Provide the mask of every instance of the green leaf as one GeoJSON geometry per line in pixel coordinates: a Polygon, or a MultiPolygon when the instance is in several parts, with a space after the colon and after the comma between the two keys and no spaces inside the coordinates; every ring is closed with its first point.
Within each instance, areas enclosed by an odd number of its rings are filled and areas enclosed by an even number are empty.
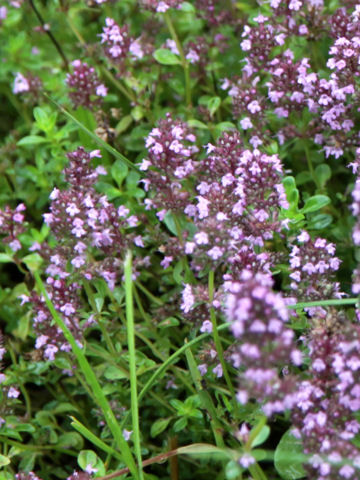
{"type": "Polygon", "coordinates": [[[39,107],[35,107],[33,111],[34,119],[35,117],[37,127],[41,130],[45,132],[50,132],[54,128],[56,121],[57,116],[56,112],[54,112],[50,115],[43,109],[39,107]]]}
{"type": "Polygon", "coordinates": [[[177,65],[181,64],[181,61],[179,57],[171,51],[167,49],[157,49],[153,54],[154,58],[161,64],[166,65],[177,65]]]}
{"type": "Polygon", "coordinates": [[[214,131],[218,137],[219,136],[220,136],[223,131],[234,130],[236,129],[236,127],[232,122],[226,121],[225,122],[221,122],[215,125],[217,126],[214,127],[214,131]]]}
{"type": "Polygon", "coordinates": [[[77,411],[77,408],[72,404],[68,402],[61,402],[52,409],[52,412],[56,414],[72,411],[77,411]]]}
{"type": "Polygon", "coordinates": [[[242,472],[242,468],[240,467],[239,463],[233,460],[231,460],[231,461],[227,463],[225,470],[225,475],[227,480],[237,480],[239,479],[242,472]]]}
{"type": "Polygon", "coordinates": [[[331,177],[332,173],[331,168],[326,164],[319,164],[315,169],[315,174],[321,187],[323,187],[331,177]]]}
{"type": "Polygon", "coordinates": [[[180,323],[178,319],[174,317],[169,317],[164,320],[160,322],[156,327],[161,329],[171,327],[178,326],[180,323]]]}
{"type": "Polygon", "coordinates": [[[30,135],[25,137],[24,137],[20,140],[17,143],[18,146],[29,146],[43,143],[47,142],[47,139],[41,136],[35,135],[30,135]]]}
{"type": "Polygon", "coordinates": [[[175,281],[178,285],[182,285],[184,282],[183,274],[184,268],[184,264],[183,259],[180,259],[175,265],[174,269],[173,270],[173,277],[175,281]]]}
{"type": "Polygon", "coordinates": [[[111,174],[113,178],[120,187],[123,181],[126,177],[129,171],[128,167],[122,161],[118,160],[117,159],[113,165],[112,164],[111,170],[111,174]]]}
{"type": "Polygon", "coordinates": [[[57,445],[62,447],[63,448],[69,448],[73,447],[77,449],[81,449],[83,447],[84,443],[82,436],[78,434],[80,433],[74,432],[68,432],[59,436],[58,440],[57,445]]]}
{"type": "Polygon", "coordinates": [[[39,107],[35,107],[33,111],[33,114],[37,124],[38,125],[40,129],[42,127],[39,125],[46,125],[48,121],[48,116],[44,109],[43,109],[39,107]]]}
{"type": "Polygon", "coordinates": [[[116,126],[115,129],[116,132],[119,136],[122,132],[126,131],[133,121],[133,117],[131,115],[127,115],[123,117],[116,126]]]}
{"type": "Polygon", "coordinates": [[[13,258],[9,255],[4,253],[0,253],[0,263],[6,263],[13,262],[13,258]]]}
{"type": "Polygon", "coordinates": [[[23,257],[22,261],[27,267],[31,272],[37,271],[42,263],[43,261],[42,257],[38,254],[37,253],[33,253],[23,257]]]}
{"type": "Polygon", "coordinates": [[[260,431],[253,440],[251,444],[251,446],[252,448],[257,446],[260,445],[265,442],[268,437],[270,433],[270,429],[269,426],[265,425],[264,425],[260,431]]]}
{"type": "Polygon", "coordinates": [[[152,437],[156,437],[158,435],[166,429],[168,425],[171,420],[171,418],[162,418],[157,420],[152,424],[150,433],[152,437]]]}
{"type": "Polygon", "coordinates": [[[329,197],[325,195],[314,195],[306,200],[305,203],[304,207],[299,211],[302,213],[307,213],[314,212],[319,210],[330,203],[331,201],[329,197]]]}
{"type": "Polygon", "coordinates": [[[196,128],[204,130],[208,130],[208,126],[204,123],[196,119],[191,119],[187,121],[187,124],[192,128],[196,128]]]}
{"type": "Polygon", "coordinates": [[[144,117],[145,113],[143,108],[139,106],[135,106],[131,111],[131,115],[133,119],[137,122],[141,120],[144,117]]]}
{"type": "Polygon", "coordinates": [[[282,478],[286,480],[294,480],[302,478],[306,476],[306,473],[301,464],[305,461],[306,457],[303,453],[303,448],[300,440],[294,437],[290,428],[282,437],[275,451],[274,458],[274,464],[277,471],[282,478]]]}
{"type": "Polygon", "coordinates": [[[109,365],[106,369],[104,373],[105,378],[109,380],[116,380],[126,378],[128,378],[128,374],[119,368],[115,367],[117,366],[109,365]]]}
{"type": "Polygon", "coordinates": [[[178,432],[182,430],[187,426],[188,420],[186,417],[180,417],[175,423],[173,427],[175,432],[178,432]]]}
{"type": "Polygon", "coordinates": [[[207,107],[210,113],[211,117],[213,116],[216,111],[217,111],[221,104],[221,98],[217,96],[210,98],[207,103],[207,107]]]}
{"type": "Polygon", "coordinates": [[[196,12],[195,8],[191,3],[187,2],[183,2],[180,6],[181,11],[186,12],[194,13],[196,12]]]}
{"type": "Polygon", "coordinates": [[[79,454],[77,460],[79,465],[81,469],[85,470],[88,464],[89,465],[93,466],[96,464],[97,460],[97,456],[95,452],[91,450],[82,450],[79,454]]]}
{"type": "Polygon", "coordinates": [[[199,443],[194,444],[178,448],[178,454],[201,455],[208,455],[212,457],[217,456],[228,458],[233,456],[230,450],[220,448],[210,444],[199,443]]]}
{"type": "Polygon", "coordinates": [[[5,466],[9,464],[10,464],[11,460],[6,456],[2,455],[0,455],[0,467],[5,466]]]}
{"type": "Polygon", "coordinates": [[[37,454],[34,452],[26,452],[22,451],[21,454],[21,460],[18,467],[19,471],[23,471],[28,472],[32,471],[34,468],[36,456],[37,454]]]}
{"type": "Polygon", "coordinates": [[[308,228],[311,229],[317,230],[321,230],[327,227],[332,223],[333,219],[332,215],[326,214],[315,214],[308,222],[308,228]]]}

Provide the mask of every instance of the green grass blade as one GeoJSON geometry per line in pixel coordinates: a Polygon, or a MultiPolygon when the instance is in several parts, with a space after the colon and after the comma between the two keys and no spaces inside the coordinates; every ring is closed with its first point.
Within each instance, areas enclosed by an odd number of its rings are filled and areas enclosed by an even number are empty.
{"type": "Polygon", "coordinates": [[[113,448],[105,443],[74,417],[70,416],[72,421],[71,426],[76,430],[94,445],[106,452],[112,455],[119,460],[123,461],[122,455],[113,448]]]}
{"type": "Polygon", "coordinates": [[[359,303],[360,303],[359,298],[346,298],[342,299],[335,299],[323,300],[308,302],[302,302],[291,305],[286,306],[292,310],[301,309],[319,306],[334,306],[351,305],[355,305],[359,303]]]}
{"type": "Polygon", "coordinates": [[[126,320],[127,324],[127,333],[129,357],[130,383],[131,399],[131,410],[132,420],[133,438],[136,456],[138,461],[139,475],[140,480],[143,480],[142,460],[141,455],[140,432],[139,423],[138,406],[137,383],[136,361],[135,340],[134,310],[133,307],[133,291],[132,268],[132,260],[131,251],[128,249],[126,256],[124,265],[125,281],[126,320]]]}
{"type": "Polygon", "coordinates": [[[130,168],[139,172],[139,169],[126,157],[111,146],[91,131],[77,119],[72,115],[63,107],[54,100],[50,96],[46,95],[49,100],[69,119],[73,122],[82,130],[88,135],[100,146],[106,150],[116,158],[123,162],[130,168]]]}
{"type": "Polygon", "coordinates": [[[134,459],[128,445],[123,436],[121,428],[117,421],[111,408],[104,394],[95,374],[87,360],[83,351],[78,345],[75,339],[54,307],[48,295],[38,272],[34,272],[34,276],[37,287],[45,299],[46,304],[56,324],[62,331],[66,339],[72,348],[72,351],[76,357],[81,370],[88,384],[91,389],[96,400],[104,415],[105,420],[114,438],[121,453],[123,461],[126,464],[136,480],[140,480],[134,459]]]}

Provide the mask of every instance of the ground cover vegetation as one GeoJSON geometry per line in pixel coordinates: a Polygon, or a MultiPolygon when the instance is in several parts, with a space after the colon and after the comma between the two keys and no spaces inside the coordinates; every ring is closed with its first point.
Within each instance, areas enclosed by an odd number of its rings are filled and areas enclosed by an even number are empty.
{"type": "Polygon", "coordinates": [[[353,0],[240,0],[2,0],[0,11],[0,236],[0,362],[0,480],[181,479],[253,480],[360,479],[360,311],[357,304],[360,287],[360,7],[353,0]]]}

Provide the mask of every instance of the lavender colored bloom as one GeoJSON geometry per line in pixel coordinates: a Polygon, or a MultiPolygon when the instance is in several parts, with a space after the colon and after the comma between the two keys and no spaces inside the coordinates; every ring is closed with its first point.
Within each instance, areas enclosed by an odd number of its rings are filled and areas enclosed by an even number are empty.
{"type": "Polygon", "coordinates": [[[273,293],[271,289],[273,283],[270,276],[259,273],[255,275],[245,269],[237,282],[227,282],[226,287],[228,294],[226,302],[226,315],[231,324],[232,332],[237,340],[236,349],[232,356],[234,366],[241,366],[242,368],[239,378],[242,388],[238,398],[241,403],[246,403],[252,397],[263,403],[263,411],[268,416],[292,407],[294,399],[295,381],[290,375],[284,378],[279,378],[278,367],[292,362],[298,365],[302,362],[302,355],[293,344],[294,333],[284,325],[288,320],[288,312],[284,299],[278,294],[273,293]]]}
{"type": "Polygon", "coordinates": [[[67,86],[70,88],[69,96],[75,108],[82,106],[91,109],[101,106],[102,98],[107,95],[107,89],[100,81],[93,67],[88,66],[88,64],[79,60],[72,61],[73,73],[67,74],[66,81],[67,86]]]}

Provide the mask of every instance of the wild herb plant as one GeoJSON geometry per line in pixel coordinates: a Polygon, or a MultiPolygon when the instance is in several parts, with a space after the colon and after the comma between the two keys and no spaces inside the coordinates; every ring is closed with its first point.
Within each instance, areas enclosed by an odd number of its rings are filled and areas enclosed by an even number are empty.
{"type": "Polygon", "coordinates": [[[349,0],[273,0],[244,2],[205,0],[4,0],[0,8],[1,175],[0,180],[0,323],[0,445],[0,480],[181,479],[262,480],[306,478],[310,480],[360,479],[360,313],[357,296],[360,292],[360,155],[359,138],[360,84],[360,6],[349,0]]]}

